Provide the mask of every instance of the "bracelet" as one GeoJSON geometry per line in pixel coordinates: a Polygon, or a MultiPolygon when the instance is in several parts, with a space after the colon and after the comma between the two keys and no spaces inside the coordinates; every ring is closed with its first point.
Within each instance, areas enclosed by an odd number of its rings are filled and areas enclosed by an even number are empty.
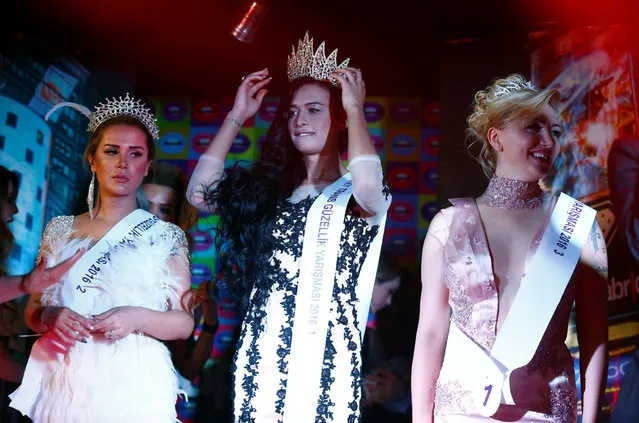
{"type": "Polygon", "coordinates": [[[205,332],[211,334],[215,334],[219,326],[219,323],[215,323],[214,325],[209,325],[208,323],[204,322],[203,321],[202,328],[202,332],[205,332]]]}
{"type": "Polygon", "coordinates": [[[225,120],[226,121],[230,121],[236,124],[241,131],[242,128],[242,123],[238,120],[234,118],[227,117],[225,120]]]}

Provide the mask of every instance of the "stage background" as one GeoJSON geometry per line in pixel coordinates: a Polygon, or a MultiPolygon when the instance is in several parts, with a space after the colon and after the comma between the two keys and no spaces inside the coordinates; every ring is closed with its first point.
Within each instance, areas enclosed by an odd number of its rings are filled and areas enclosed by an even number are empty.
{"type": "MultiPolygon", "coordinates": [[[[608,295],[610,326],[610,360],[604,410],[607,414],[616,397],[639,329],[637,264],[630,258],[610,209],[607,187],[607,152],[614,137],[636,131],[636,99],[632,58],[634,47],[628,45],[629,35],[620,27],[577,29],[569,32],[499,35],[444,44],[440,63],[441,137],[439,131],[439,103],[417,98],[369,97],[365,111],[394,195],[383,245],[418,277],[420,247],[430,219],[438,208],[447,206],[447,198],[480,195],[487,183],[478,165],[469,157],[464,144],[464,127],[474,93],[496,77],[518,72],[531,76],[537,85],[558,87],[566,101],[562,112],[569,123],[568,133],[562,141],[562,155],[548,181],[554,190],[564,190],[595,207],[609,247],[610,275],[608,295]]],[[[52,49],[35,47],[27,41],[0,50],[0,163],[22,174],[18,204],[20,211],[11,227],[18,239],[9,263],[9,272],[26,272],[32,267],[39,237],[50,217],[73,213],[86,194],[87,172],[80,159],[88,138],[84,118],[69,110],[59,112],[58,118],[45,123],[41,117],[55,103],[66,100],[92,106],[107,96],[118,96],[134,90],[134,71],[126,69],[88,69],[69,56],[52,49]]],[[[198,157],[216,131],[231,102],[230,98],[192,99],[159,98],[150,99],[157,112],[162,135],[158,150],[158,160],[171,162],[190,174],[198,157]]],[[[264,134],[277,105],[277,98],[267,98],[255,119],[248,123],[236,140],[227,165],[242,159],[248,166],[258,155],[260,137],[264,134]]],[[[194,241],[193,260],[194,285],[215,277],[215,258],[210,230],[217,217],[200,215],[191,233],[194,241]]],[[[238,322],[232,308],[220,312],[221,329],[216,340],[216,354],[224,355],[228,350],[232,331],[238,322]]],[[[578,366],[578,348],[572,325],[567,340],[578,366]]],[[[182,415],[189,417],[190,407],[182,415]]]]}
{"type": "Polygon", "coordinates": [[[34,40],[24,37],[13,39],[11,44],[0,49],[0,164],[20,174],[20,187],[17,205],[20,211],[10,226],[17,239],[6,269],[10,274],[24,274],[32,268],[37,252],[41,234],[49,220],[55,216],[72,214],[84,195],[79,188],[87,181],[88,167],[81,161],[88,137],[86,117],[68,108],[62,109],[45,122],[44,115],[56,104],[63,101],[70,101],[93,106],[106,97],[131,92],[134,84],[134,72],[130,69],[105,67],[93,69],[87,69],[70,55],[66,54],[39,40],[34,40]]]}
{"type": "MultiPolygon", "coordinates": [[[[597,217],[608,246],[609,268],[608,296],[609,338],[609,361],[607,385],[603,405],[604,418],[608,417],[609,412],[617,397],[621,381],[629,364],[639,332],[639,311],[637,307],[637,296],[639,289],[638,266],[629,253],[622,231],[618,230],[609,197],[607,159],[611,144],[617,137],[636,132],[636,97],[634,86],[632,58],[626,30],[622,27],[576,29],[555,37],[536,50],[532,56],[532,79],[537,85],[557,89],[562,97],[561,114],[567,126],[561,141],[561,151],[546,181],[555,193],[564,192],[597,209],[597,217]]],[[[573,355],[579,385],[579,354],[574,315],[569,330],[567,343],[573,355]]]]}

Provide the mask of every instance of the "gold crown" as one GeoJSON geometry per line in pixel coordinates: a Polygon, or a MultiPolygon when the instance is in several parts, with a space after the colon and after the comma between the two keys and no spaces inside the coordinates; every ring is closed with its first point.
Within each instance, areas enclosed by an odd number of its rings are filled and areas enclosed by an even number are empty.
{"type": "Polygon", "coordinates": [[[299,40],[297,53],[293,45],[292,53],[288,58],[288,64],[287,68],[288,80],[292,81],[298,78],[305,77],[310,77],[316,80],[322,81],[327,80],[338,87],[338,80],[329,76],[337,69],[344,68],[348,66],[350,59],[344,60],[341,64],[337,65],[337,49],[335,49],[327,58],[325,54],[325,42],[322,42],[315,52],[313,49],[313,39],[308,37],[310,36],[307,31],[303,40],[299,40]]]}

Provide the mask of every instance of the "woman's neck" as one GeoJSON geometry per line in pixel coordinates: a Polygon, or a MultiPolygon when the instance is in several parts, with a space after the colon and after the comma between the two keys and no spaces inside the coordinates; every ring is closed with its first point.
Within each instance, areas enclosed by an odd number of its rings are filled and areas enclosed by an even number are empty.
{"type": "Polygon", "coordinates": [[[138,208],[136,196],[118,197],[105,196],[101,194],[96,208],[94,210],[94,220],[98,219],[107,222],[117,222],[138,208]]]}
{"type": "Polygon", "coordinates": [[[543,192],[538,181],[522,181],[505,177],[498,176],[495,174],[490,181],[488,186],[483,195],[486,204],[490,207],[495,207],[508,210],[514,210],[535,209],[543,206],[543,192]]]}
{"type": "Polygon", "coordinates": [[[302,185],[312,185],[327,182],[333,182],[341,177],[343,167],[337,154],[318,154],[314,155],[304,156],[304,161],[306,169],[306,178],[302,183],[302,185]]]}

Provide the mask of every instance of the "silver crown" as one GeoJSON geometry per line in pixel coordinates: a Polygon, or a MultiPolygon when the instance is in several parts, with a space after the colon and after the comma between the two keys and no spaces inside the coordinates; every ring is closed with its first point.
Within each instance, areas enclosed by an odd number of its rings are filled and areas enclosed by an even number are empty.
{"type": "Polygon", "coordinates": [[[334,85],[339,85],[337,80],[329,76],[337,69],[344,68],[348,66],[350,59],[344,60],[341,64],[337,65],[337,48],[327,57],[325,53],[325,42],[322,42],[315,52],[313,49],[313,40],[309,35],[307,31],[303,40],[299,40],[297,53],[293,45],[291,54],[288,58],[287,71],[289,81],[303,77],[309,77],[321,81],[328,80],[334,85]]]}
{"type": "Polygon", "coordinates": [[[135,100],[127,94],[125,98],[120,97],[111,101],[108,98],[105,103],[100,102],[91,115],[89,119],[90,120],[88,128],[89,132],[94,132],[101,124],[110,119],[120,116],[130,116],[138,120],[144,125],[151,135],[154,140],[159,140],[159,130],[154,116],[146,105],[139,100],[135,100]]]}
{"type": "Polygon", "coordinates": [[[117,101],[114,97],[112,102],[107,99],[105,104],[101,103],[95,109],[93,113],[85,106],[71,102],[64,102],[56,104],[45,116],[46,121],[57,110],[63,107],[71,107],[86,116],[89,120],[88,131],[92,133],[103,123],[108,120],[120,116],[130,116],[141,122],[149,132],[154,140],[159,140],[159,130],[154,116],[146,105],[137,100],[130,98],[128,92],[124,100],[121,96],[117,101]]]}
{"type": "Polygon", "coordinates": [[[503,85],[500,85],[494,89],[494,95],[496,98],[504,96],[518,91],[525,90],[538,91],[538,88],[529,81],[520,82],[514,81],[509,79],[507,83],[503,85]]]}

